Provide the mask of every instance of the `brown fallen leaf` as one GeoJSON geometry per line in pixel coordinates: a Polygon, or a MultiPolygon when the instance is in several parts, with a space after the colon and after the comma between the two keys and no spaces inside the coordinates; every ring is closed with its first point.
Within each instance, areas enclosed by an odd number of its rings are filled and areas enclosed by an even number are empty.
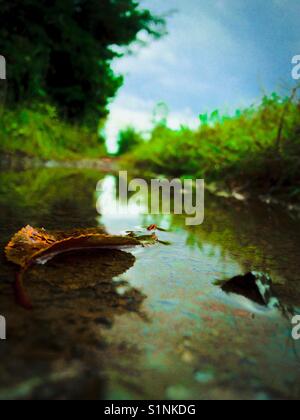
{"type": "Polygon", "coordinates": [[[57,232],[49,233],[43,229],[38,229],[27,226],[18,232],[11,240],[5,249],[6,258],[11,262],[24,267],[35,262],[39,262],[44,263],[58,254],[72,250],[91,248],[108,247],[116,247],[137,246],[142,244],[140,240],[127,236],[117,236],[105,234],[99,229],[87,229],[65,232],[57,232]]]}
{"type": "Polygon", "coordinates": [[[100,229],[90,229],[78,230],[70,232],[56,232],[50,233],[43,229],[32,228],[31,226],[27,226],[18,232],[11,240],[5,249],[6,258],[11,262],[22,267],[17,275],[14,287],[17,302],[26,309],[32,309],[31,301],[27,298],[24,288],[23,283],[24,274],[33,264],[38,263],[44,264],[57,255],[63,253],[76,250],[100,248],[114,248],[131,247],[143,245],[143,241],[129,236],[115,236],[106,234],[100,229]]]}

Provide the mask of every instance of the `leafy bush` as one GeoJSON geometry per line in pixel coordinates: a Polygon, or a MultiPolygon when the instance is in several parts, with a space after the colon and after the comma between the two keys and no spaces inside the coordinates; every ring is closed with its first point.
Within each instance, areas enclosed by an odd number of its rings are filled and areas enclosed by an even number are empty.
{"type": "Polygon", "coordinates": [[[222,182],[231,188],[249,188],[263,192],[269,192],[283,189],[290,194],[300,196],[300,192],[298,187],[300,180],[300,104],[296,101],[273,94],[269,97],[264,97],[259,106],[237,111],[234,116],[222,115],[216,110],[210,115],[200,115],[200,127],[194,131],[184,127],[178,130],[172,130],[166,126],[158,126],[153,129],[150,140],[134,150],[131,156],[127,158],[127,164],[151,174],[164,174],[169,176],[192,177],[204,178],[209,182],[222,182]]]}
{"type": "Polygon", "coordinates": [[[134,149],[138,146],[140,146],[143,142],[144,141],[142,135],[138,132],[132,127],[129,127],[125,129],[120,131],[118,138],[118,154],[119,156],[128,153],[134,149]]]}
{"type": "Polygon", "coordinates": [[[56,159],[61,160],[65,159],[92,158],[97,158],[105,155],[105,147],[103,141],[90,128],[83,126],[72,125],[59,119],[55,107],[48,104],[36,104],[29,107],[24,107],[14,110],[5,110],[0,120],[0,152],[5,153],[19,153],[43,159],[56,159]]]}

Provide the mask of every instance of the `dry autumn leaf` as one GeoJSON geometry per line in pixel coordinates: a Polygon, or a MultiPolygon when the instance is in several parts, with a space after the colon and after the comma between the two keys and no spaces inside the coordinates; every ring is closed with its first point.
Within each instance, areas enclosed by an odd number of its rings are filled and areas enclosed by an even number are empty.
{"type": "Polygon", "coordinates": [[[143,244],[138,239],[127,236],[118,236],[108,235],[99,229],[86,229],[68,232],[57,232],[49,233],[43,229],[38,229],[27,226],[18,232],[11,240],[5,249],[6,256],[9,261],[21,266],[23,268],[36,262],[44,263],[56,255],[68,251],[80,249],[106,247],[116,247],[137,246],[143,244]]]}
{"type": "Polygon", "coordinates": [[[139,246],[144,244],[145,238],[141,238],[129,236],[115,236],[106,234],[100,229],[86,229],[69,232],[54,232],[50,233],[43,229],[32,228],[31,226],[27,226],[18,232],[11,240],[5,249],[6,258],[11,262],[21,267],[16,279],[15,286],[15,291],[17,302],[22,306],[28,309],[33,308],[25,293],[23,285],[23,278],[26,271],[35,263],[45,263],[57,255],[65,252],[77,250],[97,248],[118,248],[139,246]]]}

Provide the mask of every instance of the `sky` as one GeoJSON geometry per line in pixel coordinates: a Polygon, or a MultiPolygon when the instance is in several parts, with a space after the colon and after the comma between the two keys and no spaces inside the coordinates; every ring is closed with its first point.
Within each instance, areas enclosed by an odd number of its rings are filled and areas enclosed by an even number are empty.
{"type": "MultiPolygon", "coordinates": [[[[131,54],[117,60],[113,64],[114,71],[125,76],[124,84],[110,106],[110,115],[106,128],[109,150],[114,151],[119,130],[131,125],[144,132],[149,131],[153,124],[153,111],[158,103],[167,104],[169,114],[168,119],[170,128],[177,128],[183,124],[193,127],[199,126],[199,115],[219,109],[223,112],[232,112],[238,108],[248,106],[259,101],[262,95],[276,91],[286,93],[288,88],[294,84],[291,75],[292,67],[291,58],[300,53],[300,0],[140,0],[141,7],[148,8],[155,14],[168,14],[167,23],[168,35],[157,41],[149,41],[146,46],[133,45],[131,54]]],[[[141,38],[146,40],[145,35],[140,33],[141,38]]]]}

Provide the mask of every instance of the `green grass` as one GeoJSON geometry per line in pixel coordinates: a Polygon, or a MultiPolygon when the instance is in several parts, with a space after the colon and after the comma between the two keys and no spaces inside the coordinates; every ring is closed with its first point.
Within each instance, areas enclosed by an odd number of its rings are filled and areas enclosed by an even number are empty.
{"type": "Polygon", "coordinates": [[[273,93],[270,97],[264,97],[259,106],[237,111],[233,116],[222,115],[216,110],[212,114],[200,115],[199,128],[194,130],[184,127],[178,130],[172,130],[164,124],[160,124],[153,129],[150,140],[145,142],[123,158],[124,164],[138,171],[149,175],[158,174],[173,177],[192,177],[203,178],[209,183],[216,183],[230,189],[239,189],[253,192],[286,194],[298,200],[300,196],[300,105],[295,98],[282,98],[273,93]]]}
{"type": "Polygon", "coordinates": [[[38,158],[45,160],[68,160],[86,158],[100,158],[106,155],[104,143],[99,138],[97,133],[91,131],[88,127],[73,125],[65,122],[58,118],[56,110],[53,106],[46,104],[36,104],[29,107],[23,107],[15,110],[5,109],[1,115],[0,124],[0,153],[20,154],[38,158]]]}

